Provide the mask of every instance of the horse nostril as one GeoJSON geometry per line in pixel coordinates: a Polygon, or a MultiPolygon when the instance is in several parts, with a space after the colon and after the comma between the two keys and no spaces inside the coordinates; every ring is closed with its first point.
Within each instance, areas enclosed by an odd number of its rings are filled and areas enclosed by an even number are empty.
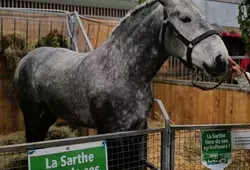
{"type": "Polygon", "coordinates": [[[216,64],[220,64],[223,63],[222,57],[223,56],[220,55],[216,56],[215,60],[216,64]]]}
{"type": "Polygon", "coordinates": [[[215,66],[217,67],[217,71],[220,72],[224,72],[225,71],[227,66],[226,65],[226,61],[224,60],[223,59],[222,55],[217,55],[215,59],[215,66]]]}

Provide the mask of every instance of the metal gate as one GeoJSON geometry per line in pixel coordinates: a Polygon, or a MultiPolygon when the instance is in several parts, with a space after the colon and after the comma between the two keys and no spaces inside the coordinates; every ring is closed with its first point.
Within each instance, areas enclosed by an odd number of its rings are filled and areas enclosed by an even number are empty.
{"type": "Polygon", "coordinates": [[[70,44],[70,49],[75,51],[79,51],[79,45],[77,41],[77,36],[81,36],[85,40],[85,44],[81,44],[81,46],[87,45],[86,51],[90,51],[94,49],[93,48],[89,40],[79,15],[77,11],[71,12],[61,10],[43,9],[21,8],[0,8],[1,30],[1,36],[6,32],[20,33],[21,32],[23,33],[26,39],[26,46],[29,43],[33,43],[33,41],[39,40],[41,37],[49,33],[54,29],[58,29],[59,32],[64,36],[68,37],[70,44]],[[76,32],[79,30],[80,34],[76,32]]]}
{"type": "MultiPolygon", "coordinates": [[[[134,163],[138,165],[130,169],[138,169],[139,165],[145,169],[163,169],[161,163],[163,161],[161,156],[163,151],[161,146],[161,141],[164,137],[164,128],[162,129],[152,129],[140,131],[129,132],[115,133],[111,134],[103,135],[92,136],[79,138],[65,139],[54,141],[43,142],[34,144],[26,144],[0,147],[0,158],[1,162],[0,167],[1,170],[28,170],[28,151],[30,150],[46,148],[51,148],[61,146],[67,146],[76,144],[80,144],[89,142],[93,142],[105,140],[111,140],[114,144],[122,138],[128,138],[133,139],[134,142],[129,145],[119,145],[119,146],[111,144],[107,149],[119,149],[122,147],[131,147],[137,144],[146,144],[148,154],[145,155],[146,160],[134,160],[134,163]],[[143,136],[141,135],[146,135],[149,141],[145,142],[137,143],[138,136],[143,136]]],[[[112,164],[117,161],[121,162],[122,160],[118,157],[111,157],[113,158],[108,160],[108,164],[112,164]]],[[[124,150],[122,154],[127,153],[124,150]]],[[[119,165],[122,166],[127,166],[125,165],[119,165]]]]}

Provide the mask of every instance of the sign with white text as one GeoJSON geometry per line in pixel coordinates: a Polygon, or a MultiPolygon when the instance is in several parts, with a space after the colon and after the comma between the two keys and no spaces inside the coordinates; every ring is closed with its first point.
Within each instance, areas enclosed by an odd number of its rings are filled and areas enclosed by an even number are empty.
{"type": "Polygon", "coordinates": [[[232,145],[233,149],[250,149],[250,130],[233,130],[232,133],[232,145]]]}
{"type": "Polygon", "coordinates": [[[202,131],[201,134],[201,161],[204,166],[213,170],[221,170],[228,166],[232,161],[232,155],[231,136],[231,131],[229,130],[216,130],[214,131],[202,131]]]}
{"type": "Polygon", "coordinates": [[[28,152],[29,170],[108,170],[107,155],[107,149],[106,145],[104,141],[94,142],[82,144],[73,145],[60,147],[47,148],[45,149],[31,150],[28,152]]]}

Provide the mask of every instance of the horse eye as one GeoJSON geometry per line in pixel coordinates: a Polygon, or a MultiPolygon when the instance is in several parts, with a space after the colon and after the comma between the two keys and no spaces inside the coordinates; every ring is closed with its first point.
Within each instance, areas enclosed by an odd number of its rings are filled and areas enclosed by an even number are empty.
{"type": "Polygon", "coordinates": [[[187,16],[183,16],[185,17],[180,17],[180,20],[185,23],[191,22],[191,18],[187,16]]]}

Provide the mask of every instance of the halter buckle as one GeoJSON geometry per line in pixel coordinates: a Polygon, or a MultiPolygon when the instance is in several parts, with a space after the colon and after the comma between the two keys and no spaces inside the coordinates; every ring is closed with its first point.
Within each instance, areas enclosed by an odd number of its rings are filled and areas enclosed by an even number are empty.
{"type": "Polygon", "coordinates": [[[194,46],[190,43],[188,46],[188,48],[191,48],[191,50],[194,46]]]}

